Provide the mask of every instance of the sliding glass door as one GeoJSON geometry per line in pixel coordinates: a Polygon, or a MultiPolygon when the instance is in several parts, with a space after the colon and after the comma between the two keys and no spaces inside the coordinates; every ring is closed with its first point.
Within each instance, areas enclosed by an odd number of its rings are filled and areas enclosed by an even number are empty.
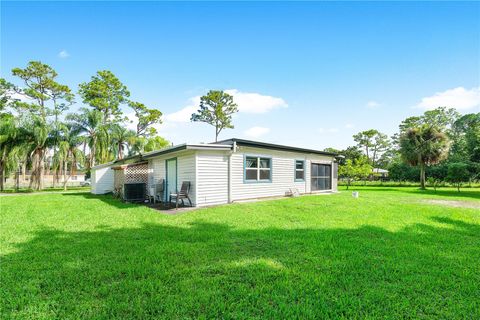
{"type": "Polygon", "coordinates": [[[326,190],[331,190],[331,165],[326,164],[311,163],[311,191],[326,190]]]}

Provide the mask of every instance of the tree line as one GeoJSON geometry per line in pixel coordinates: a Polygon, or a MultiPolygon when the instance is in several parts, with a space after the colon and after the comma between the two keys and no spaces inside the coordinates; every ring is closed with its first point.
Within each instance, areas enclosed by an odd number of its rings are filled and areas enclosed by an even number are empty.
{"type": "MultiPolygon", "coordinates": [[[[3,190],[6,177],[23,172],[30,170],[30,188],[37,190],[43,189],[45,171],[53,173],[52,186],[63,176],[63,186],[66,190],[68,180],[81,168],[88,173],[95,165],[130,156],[164,148],[171,144],[159,135],[155,127],[162,123],[162,112],[155,108],[148,107],[144,104],[130,99],[130,90],[111,71],[105,70],[99,71],[87,82],[79,83],[76,95],[69,86],[58,82],[58,74],[52,67],[39,61],[30,61],[25,68],[13,68],[12,75],[22,84],[17,86],[0,77],[0,190],[3,190]],[[72,108],[79,100],[86,106],[71,112],[72,108]],[[136,115],[133,121],[127,117],[127,112],[136,115]],[[135,130],[128,129],[128,125],[135,122],[135,130]]],[[[233,128],[232,116],[238,109],[231,96],[222,91],[212,90],[201,98],[198,111],[191,116],[191,121],[207,123],[215,127],[215,142],[222,129],[233,128]]]]}
{"type": "Polygon", "coordinates": [[[463,183],[476,181],[480,179],[480,113],[475,113],[462,115],[452,108],[439,107],[433,110],[426,111],[422,115],[409,117],[401,122],[397,133],[390,137],[374,129],[359,132],[352,137],[357,144],[340,151],[328,147],[327,151],[337,152],[345,157],[339,161],[339,175],[347,181],[347,186],[354,180],[366,180],[376,175],[374,168],[388,169],[389,179],[396,181],[419,181],[421,189],[425,189],[427,183],[435,187],[442,182],[448,182],[456,186],[458,190],[463,183]]]}
{"type": "Polygon", "coordinates": [[[64,187],[71,176],[80,168],[88,170],[97,164],[123,158],[127,155],[159,149],[170,143],[158,135],[154,125],[161,123],[162,114],[158,109],[146,107],[143,103],[131,100],[128,88],[110,71],[99,71],[91,77],[90,81],[79,84],[78,93],[74,94],[70,87],[57,81],[58,73],[50,66],[38,61],[30,61],[25,68],[14,68],[11,73],[21,84],[21,88],[1,78],[0,83],[0,187],[3,191],[5,177],[18,172],[20,167],[31,169],[30,188],[38,190],[43,188],[45,170],[53,172],[53,186],[62,173],[64,187]],[[130,109],[136,116],[136,130],[127,130],[127,124],[132,121],[127,118],[124,110],[130,109]],[[75,112],[68,112],[78,99],[86,105],[75,112]]]}
{"type": "MultiPolygon", "coordinates": [[[[3,190],[5,178],[13,173],[18,175],[19,168],[31,169],[30,188],[42,190],[45,171],[53,172],[53,186],[62,174],[65,189],[68,179],[79,169],[89,170],[97,164],[167,147],[171,144],[159,135],[155,127],[162,123],[162,111],[130,99],[130,90],[109,70],[98,71],[88,82],[79,83],[76,95],[68,86],[57,81],[58,74],[53,68],[39,61],[30,61],[25,68],[14,68],[11,73],[21,84],[21,88],[0,77],[0,189],[3,190]],[[88,107],[80,107],[76,112],[69,112],[79,99],[88,107]],[[135,115],[135,121],[126,117],[126,109],[135,115]],[[135,122],[135,130],[126,129],[131,122],[135,122]]],[[[409,117],[400,123],[398,132],[391,137],[374,129],[362,131],[352,136],[356,144],[343,150],[328,148],[324,150],[344,155],[339,161],[339,175],[346,180],[348,186],[352,180],[366,180],[376,175],[374,168],[389,169],[389,178],[396,181],[418,181],[423,189],[427,181],[433,185],[447,181],[459,186],[464,182],[478,180],[480,176],[480,113],[461,115],[453,108],[441,107],[418,116],[409,117]]],[[[222,130],[233,128],[232,115],[239,111],[232,96],[220,90],[211,90],[201,98],[198,111],[191,115],[191,121],[207,123],[215,128],[215,142],[222,130]]]]}

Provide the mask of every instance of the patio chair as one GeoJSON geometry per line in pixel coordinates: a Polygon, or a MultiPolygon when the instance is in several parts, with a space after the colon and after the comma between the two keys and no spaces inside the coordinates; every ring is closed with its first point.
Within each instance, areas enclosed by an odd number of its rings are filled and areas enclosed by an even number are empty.
{"type": "Polygon", "coordinates": [[[179,200],[181,201],[183,206],[185,206],[184,199],[188,199],[190,206],[192,206],[192,202],[189,196],[190,186],[191,186],[190,181],[183,181],[182,184],[180,192],[176,193],[170,193],[169,202],[171,203],[173,199],[175,199],[176,209],[178,209],[178,206],[179,200]]]}
{"type": "Polygon", "coordinates": [[[155,205],[156,201],[161,202],[163,202],[164,194],[165,181],[163,178],[160,183],[156,184],[155,184],[149,188],[149,198],[151,202],[152,200],[155,205]]]}

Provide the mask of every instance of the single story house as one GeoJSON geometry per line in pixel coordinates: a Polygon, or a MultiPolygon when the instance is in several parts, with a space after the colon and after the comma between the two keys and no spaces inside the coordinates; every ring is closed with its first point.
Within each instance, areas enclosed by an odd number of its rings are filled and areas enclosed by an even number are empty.
{"type": "Polygon", "coordinates": [[[242,200],[285,195],[293,192],[302,194],[322,192],[333,192],[337,190],[338,169],[336,161],[336,154],[317,150],[233,138],[215,143],[201,144],[182,144],[109,163],[98,165],[91,169],[91,193],[98,194],[110,192],[117,188],[121,189],[123,183],[134,182],[146,183],[147,187],[165,181],[165,200],[169,194],[178,191],[184,181],[189,181],[191,186],[190,195],[193,205],[198,207],[211,205],[224,204],[242,200]]]}

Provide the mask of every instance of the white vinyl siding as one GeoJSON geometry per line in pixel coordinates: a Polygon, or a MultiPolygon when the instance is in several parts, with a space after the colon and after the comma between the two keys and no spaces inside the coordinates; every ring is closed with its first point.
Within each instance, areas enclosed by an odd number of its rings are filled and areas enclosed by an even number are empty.
{"type": "MultiPolygon", "coordinates": [[[[177,160],[177,190],[180,190],[183,181],[190,181],[191,187],[189,194],[194,206],[196,202],[195,195],[196,191],[195,166],[195,152],[178,152],[159,156],[149,160],[149,185],[160,183],[166,176],[166,169],[165,164],[166,160],[176,158],[177,160]]],[[[168,201],[168,194],[167,199],[168,201]]]]}
{"type": "Polygon", "coordinates": [[[319,155],[284,151],[273,150],[260,148],[241,147],[232,156],[232,201],[238,200],[276,196],[284,196],[291,188],[295,188],[301,193],[310,193],[310,165],[311,161],[322,163],[332,163],[332,157],[319,155]],[[268,158],[272,158],[271,171],[271,182],[267,183],[249,183],[244,181],[244,156],[255,156],[268,158]],[[295,181],[295,160],[305,160],[305,181],[295,181]]]}
{"type": "MultiPolygon", "coordinates": [[[[224,204],[229,202],[229,172],[231,177],[231,201],[277,196],[284,196],[291,188],[295,188],[301,193],[310,193],[311,181],[310,176],[311,162],[317,163],[332,164],[333,160],[330,156],[256,148],[242,146],[234,153],[222,151],[182,151],[160,156],[149,160],[149,183],[157,183],[166,178],[165,163],[167,159],[177,158],[177,188],[180,189],[182,181],[191,181],[191,189],[190,194],[194,205],[201,206],[224,204]],[[244,162],[246,156],[251,156],[271,159],[271,182],[257,183],[251,183],[244,180],[244,162]],[[295,165],[298,160],[305,161],[304,170],[305,181],[295,181],[295,165]],[[229,161],[231,161],[231,173],[229,169],[229,161]]],[[[336,179],[332,179],[332,190],[336,190],[336,179]]]]}
{"type": "Polygon", "coordinates": [[[111,166],[107,166],[91,170],[91,193],[96,194],[104,194],[113,191],[114,187],[114,170],[111,169],[111,166]]]}
{"type": "Polygon", "coordinates": [[[228,155],[224,152],[198,152],[197,155],[197,206],[203,206],[228,203],[228,155]]]}

